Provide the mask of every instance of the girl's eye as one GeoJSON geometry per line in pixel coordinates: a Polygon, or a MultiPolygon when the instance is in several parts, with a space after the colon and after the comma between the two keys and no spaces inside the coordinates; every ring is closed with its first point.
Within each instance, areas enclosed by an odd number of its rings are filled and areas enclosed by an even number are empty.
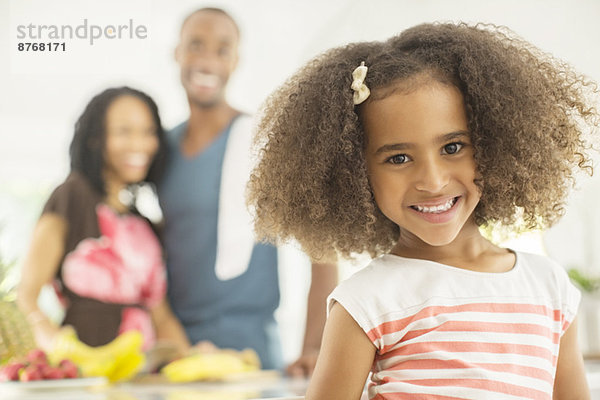
{"type": "Polygon", "coordinates": [[[407,155],[403,154],[398,154],[388,158],[387,162],[394,164],[401,164],[406,163],[409,159],[407,155]]]}
{"type": "Polygon", "coordinates": [[[454,143],[450,143],[444,146],[443,149],[443,153],[446,154],[453,154],[457,153],[461,150],[464,145],[463,143],[456,142],[454,143]]]}

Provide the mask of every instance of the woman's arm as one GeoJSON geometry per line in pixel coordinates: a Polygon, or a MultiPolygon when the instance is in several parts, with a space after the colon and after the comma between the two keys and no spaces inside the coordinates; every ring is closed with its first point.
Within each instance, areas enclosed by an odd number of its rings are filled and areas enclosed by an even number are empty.
{"type": "Polygon", "coordinates": [[[52,346],[55,335],[60,328],[50,321],[41,311],[38,306],[38,298],[42,287],[53,280],[58,270],[60,262],[63,256],[67,231],[67,223],[63,218],[55,214],[48,213],[42,215],[34,229],[30,248],[25,258],[22,270],[21,279],[17,289],[17,302],[20,309],[26,316],[32,328],[37,345],[44,350],[49,350],[52,346]]]}
{"type": "Polygon", "coordinates": [[[587,382],[583,360],[578,342],[577,325],[577,319],[575,319],[568,328],[561,338],[553,395],[553,400],[590,400],[590,394],[587,382]]]}
{"type": "Polygon", "coordinates": [[[165,298],[150,310],[153,323],[155,327],[157,339],[167,341],[175,347],[180,355],[185,355],[189,349],[190,345],[189,341],[183,327],[172,311],[169,304],[165,298]]]}
{"type": "Polygon", "coordinates": [[[320,354],[306,396],[306,400],[356,400],[360,399],[365,383],[374,360],[376,349],[365,333],[345,309],[340,304],[334,303],[325,327],[320,354]]]}

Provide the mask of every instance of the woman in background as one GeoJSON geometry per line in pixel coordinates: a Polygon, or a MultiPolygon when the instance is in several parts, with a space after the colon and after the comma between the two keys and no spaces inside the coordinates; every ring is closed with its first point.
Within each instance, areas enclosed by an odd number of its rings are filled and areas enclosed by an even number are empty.
{"type": "Polygon", "coordinates": [[[71,171],[68,177],[51,195],[34,230],[31,246],[25,260],[18,290],[18,303],[31,325],[38,347],[50,350],[60,329],[39,310],[37,302],[42,285],[53,283],[66,311],[63,324],[72,326],[82,342],[92,346],[99,346],[110,342],[123,332],[136,329],[144,335],[144,348],[148,349],[158,339],[170,340],[182,353],[189,347],[189,341],[166,301],[166,278],[161,248],[150,221],[142,215],[136,206],[135,193],[127,189],[143,181],[153,183],[159,179],[165,160],[165,139],[156,104],[147,94],[127,87],[107,89],[92,99],[76,123],[74,136],[70,146],[71,171]]]}

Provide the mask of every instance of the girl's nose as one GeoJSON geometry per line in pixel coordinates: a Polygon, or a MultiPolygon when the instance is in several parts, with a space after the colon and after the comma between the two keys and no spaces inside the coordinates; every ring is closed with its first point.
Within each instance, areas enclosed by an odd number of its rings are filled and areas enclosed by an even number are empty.
{"type": "Polygon", "coordinates": [[[438,160],[432,160],[430,159],[425,162],[421,162],[416,171],[415,182],[415,186],[417,190],[435,193],[442,191],[449,181],[449,174],[447,168],[438,160]]]}

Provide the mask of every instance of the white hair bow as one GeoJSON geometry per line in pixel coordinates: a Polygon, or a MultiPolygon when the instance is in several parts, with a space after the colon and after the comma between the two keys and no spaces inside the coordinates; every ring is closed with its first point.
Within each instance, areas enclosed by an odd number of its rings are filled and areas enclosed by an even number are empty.
{"type": "Polygon", "coordinates": [[[364,83],[367,73],[368,69],[369,68],[365,66],[365,62],[363,61],[360,66],[359,66],[352,72],[353,80],[351,87],[354,91],[353,99],[354,105],[360,104],[368,98],[370,94],[370,90],[364,83]]]}

